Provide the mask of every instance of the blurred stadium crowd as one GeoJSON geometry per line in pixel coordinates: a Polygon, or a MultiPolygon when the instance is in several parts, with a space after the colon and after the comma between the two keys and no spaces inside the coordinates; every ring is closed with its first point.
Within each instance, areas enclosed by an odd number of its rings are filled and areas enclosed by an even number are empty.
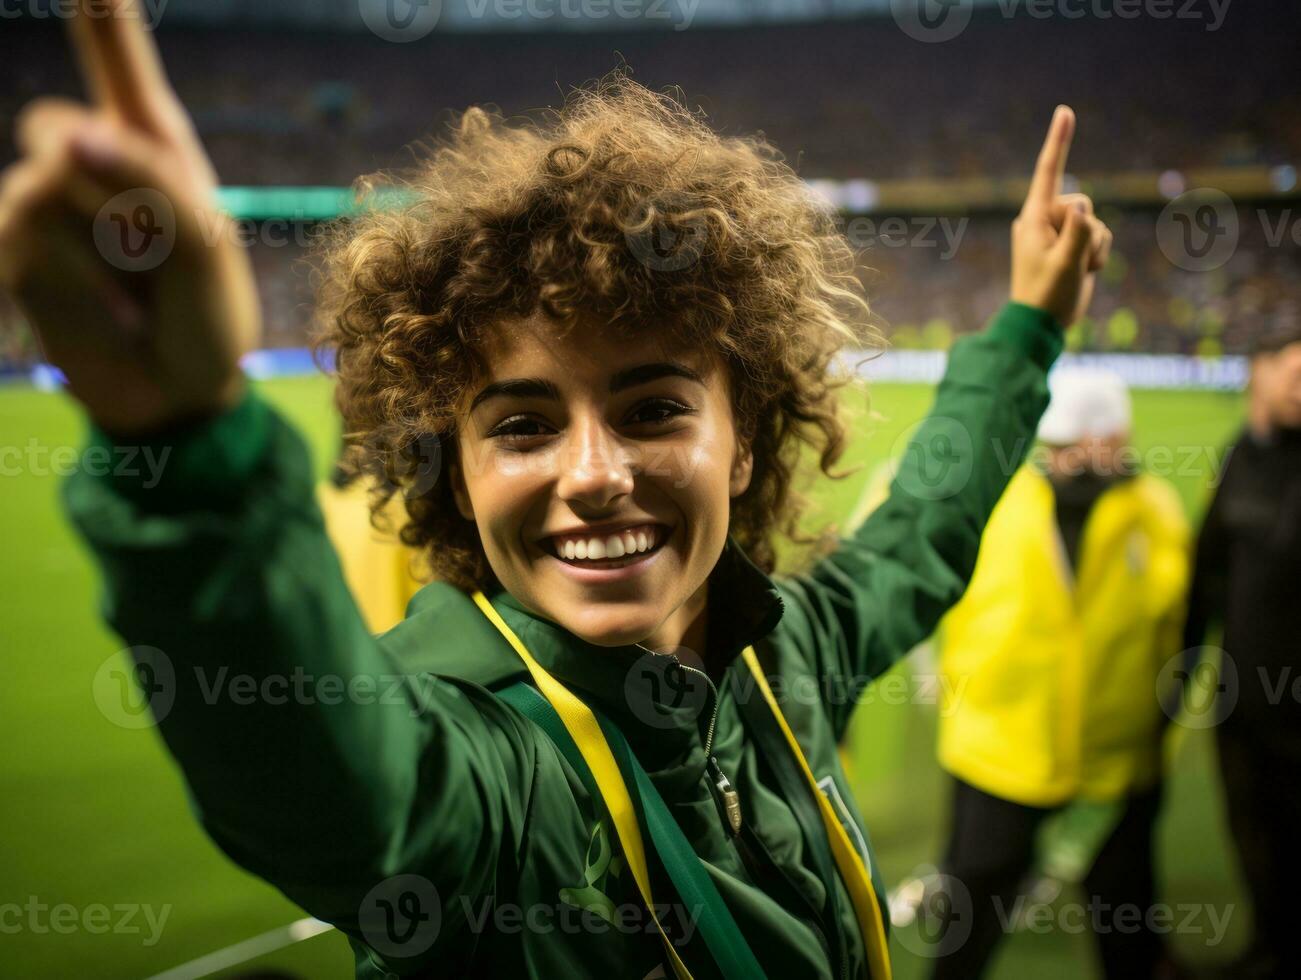
{"type": "MultiPolygon", "coordinates": [[[[1227,16],[1216,32],[1200,21],[1011,18],[979,9],[960,41],[927,45],[905,38],[891,18],[669,31],[438,34],[411,45],[389,44],[369,34],[166,24],[159,37],[172,77],[227,185],[347,185],[361,173],[405,163],[411,143],[438,131],[451,111],[486,101],[510,114],[560,102],[564,91],[625,61],[644,85],[679,85],[687,102],[702,107],[724,134],[765,133],[810,180],[1017,179],[1040,138],[1043,112],[1036,91],[1051,77],[1053,94],[1077,107],[1084,135],[1071,166],[1077,174],[1159,173],[1207,168],[1276,168],[1295,185],[1294,162],[1301,158],[1301,104],[1270,94],[1289,91],[1301,14],[1294,5],[1274,5],[1270,17],[1227,16]],[[1250,60],[1223,56],[1251,50],[1250,60]],[[511,72],[493,72],[508,59],[511,72]]],[[[1229,262],[1208,273],[1180,269],[1159,249],[1155,229],[1163,200],[1154,192],[1150,203],[1103,210],[1116,235],[1116,252],[1091,320],[1072,339],[1082,349],[1214,355],[1245,352],[1260,332],[1301,316],[1301,211],[1286,200],[1236,200],[1242,236],[1229,262]]],[[[905,213],[906,235],[859,234],[870,295],[894,346],[944,348],[953,335],[978,327],[1007,293],[1006,213],[942,214],[905,213]],[[935,222],[942,215],[948,220],[948,240],[935,222]]],[[[279,227],[253,247],[267,309],[268,345],[302,346],[312,297],[300,260],[309,229],[279,227]]],[[[18,21],[5,24],[12,82],[0,92],[0,120],[40,93],[78,94],[61,31],[46,22],[18,21]]],[[[39,354],[14,314],[0,303],[0,370],[29,366],[39,354]]],[[[0,164],[14,158],[10,125],[0,126],[0,164]]],[[[879,229],[887,215],[872,214],[869,229],[879,229]]]]}

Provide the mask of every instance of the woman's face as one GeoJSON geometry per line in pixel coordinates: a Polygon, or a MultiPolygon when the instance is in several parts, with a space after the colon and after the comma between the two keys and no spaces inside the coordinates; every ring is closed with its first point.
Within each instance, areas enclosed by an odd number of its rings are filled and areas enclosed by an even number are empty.
{"type": "Polygon", "coordinates": [[[608,646],[640,642],[662,649],[680,645],[705,607],[705,583],[724,546],[729,526],[729,502],[749,486],[753,461],[738,447],[725,371],[698,351],[664,349],[653,339],[628,340],[576,329],[565,338],[541,315],[497,326],[486,354],[490,375],[472,387],[459,411],[458,464],[450,470],[460,514],[475,521],[490,564],[504,587],[524,605],[592,643],[608,646]]]}

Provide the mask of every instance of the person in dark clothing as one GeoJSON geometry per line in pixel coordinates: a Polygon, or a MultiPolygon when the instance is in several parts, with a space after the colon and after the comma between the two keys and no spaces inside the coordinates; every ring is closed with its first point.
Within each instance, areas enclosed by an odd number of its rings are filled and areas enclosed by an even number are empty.
{"type": "Polygon", "coordinates": [[[1229,821],[1254,910],[1255,934],[1251,950],[1233,972],[1234,977],[1270,978],[1295,975],[1299,957],[1293,948],[1295,884],[1301,875],[1301,850],[1294,835],[1301,822],[1301,791],[1295,778],[1301,769],[1301,686],[1294,683],[1301,660],[1301,383],[1301,327],[1267,336],[1252,356],[1248,423],[1231,449],[1198,539],[1184,644],[1191,662],[1196,660],[1213,627],[1223,626],[1218,674],[1211,664],[1196,665],[1186,676],[1197,689],[1212,683],[1217,713],[1216,736],[1229,821]]]}

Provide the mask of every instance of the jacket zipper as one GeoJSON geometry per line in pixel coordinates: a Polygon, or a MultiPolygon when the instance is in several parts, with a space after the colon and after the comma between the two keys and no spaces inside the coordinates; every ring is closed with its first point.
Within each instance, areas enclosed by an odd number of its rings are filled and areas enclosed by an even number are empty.
{"type": "MultiPolygon", "coordinates": [[[[733,842],[741,854],[743,862],[750,866],[752,874],[762,877],[775,871],[785,883],[789,891],[799,897],[811,914],[806,921],[824,949],[829,961],[838,963],[841,980],[849,980],[849,957],[841,950],[834,951],[818,912],[771,855],[750,826],[743,823],[739,797],[712,751],[720,702],[717,687],[707,673],[682,662],[675,655],[646,650],[657,656],[665,656],[678,668],[698,675],[705,680],[711,693],[713,704],[704,744],[704,752],[717,805],[726,818],[733,842]],[[756,846],[764,854],[765,860],[760,862],[755,853],[756,846]]],[[[835,882],[828,882],[826,887],[835,888],[835,882]]]]}
{"type": "Polygon", "coordinates": [[[741,830],[743,819],[739,796],[712,750],[720,701],[716,685],[706,673],[698,669],[682,663],[676,655],[668,654],[669,659],[680,669],[695,674],[704,679],[710,690],[713,704],[704,744],[704,752],[707,762],[707,767],[716,802],[725,818],[730,834],[734,839],[741,830]]]}

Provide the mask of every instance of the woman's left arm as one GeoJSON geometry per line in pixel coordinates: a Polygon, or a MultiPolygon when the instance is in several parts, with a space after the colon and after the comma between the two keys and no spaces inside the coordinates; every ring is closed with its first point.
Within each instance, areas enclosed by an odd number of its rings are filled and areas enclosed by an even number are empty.
{"type": "Polygon", "coordinates": [[[1059,188],[1075,120],[1069,109],[1057,109],[1022,210],[1013,224],[1012,299],[984,331],[955,343],[932,410],[908,444],[887,500],[831,553],[806,573],[781,580],[793,627],[806,633],[802,643],[822,684],[837,736],[843,733],[861,690],[933,631],[944,613],[961,597],[974,569],[982,533],[996,502],[1031,448],[1039,419],[1048,403],[1046,373],[1063,347],[1061,324],[1074,322],[1089,303],[1095,273],[1105,262],[1112,238],[1083,195],[1062,195],[1059,188]]]}

